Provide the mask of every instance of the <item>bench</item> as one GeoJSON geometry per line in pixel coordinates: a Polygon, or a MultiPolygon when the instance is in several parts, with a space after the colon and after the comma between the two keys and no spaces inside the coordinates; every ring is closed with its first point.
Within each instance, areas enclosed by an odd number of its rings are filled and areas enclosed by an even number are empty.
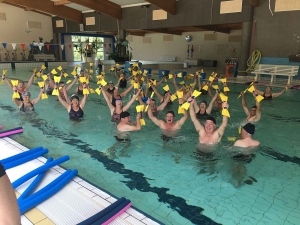
{"type": "Polygon", "coordinates": [[[55,59],[54,55],[52,54],[37,54],[33,55],[33,56],[36,61],[41,61],[39,60],[45,61],[49,60],[54,61],[55,59]]]}
{"type": "Polygon", "coordinates": [[[251,74],[256,74],[254,75],[258,77],[257,78],[259,81],[261,73],[262,74],[265,75],[270,75],[271,77],[271,81],[272,83],[275,79],[276,81],[276,76],[287,76],[288,78],[288,83],[290,83],[293,77],[297,75],[298,74],[299,66],[280,65],[263,64],[259,64],[254,71],[251,72],[251,74]]]}

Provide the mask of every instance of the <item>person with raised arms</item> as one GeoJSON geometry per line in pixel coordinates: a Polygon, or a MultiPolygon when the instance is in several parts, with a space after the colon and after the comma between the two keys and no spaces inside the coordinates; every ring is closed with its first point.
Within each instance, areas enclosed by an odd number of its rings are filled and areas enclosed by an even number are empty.
{"type": "MultiPolygon", "coordinates": [[[[177,136],[178,131],[179,131],[187,119],[188,118],[188,114],[186,110],[184,110],[184,116],[180,119],[176,121],[174,120],[175,116],[175,115],[174,111],[169,111],[167,112],[165,117],[166,121],[161,120],[155,117],[153,114],[151,107],[149,107],[148,110],[148,115],[149,117],[152,121],[156,125],[161,129],[163,134],[161,136],[164,141],[168,141],[177,136]]],[[[183,99],[179,99],[179,104],[181,104],[183,103],[183,99]]]]}
{"type": "MultiPolygon", "coordinates": [[[[22,100],[19,99],[21,98],[14,98],[13,96],[12,100],[22,113],[23,112],[33,112],[34,110],[34,105],[38,103],[38,102],[41,98],[44,91],[44,88],[41,88],[40,93],[36,99],[30,100],[31,95],[30,92],[27,91],[22,93],[22,100]]],[[[13,87],[13,89],[16,93],[17,92],[17,88],[15,87],[13,87]]]]}
{"type": "MultiPolygon", "coordinates": [[[[25,83],[25,82],[21,80],[18,80],[18,84],[16,88],[18,93],[20,94],[20,99],[18,100],[22,101],[22,99],[21,94],[26,92],[29,91],[30,88],[33,82],[34,78],[36,75],[36,73],[33,73],[28,82],[26,86],[25,83]]],[[[14,87],[10,79],[5,76],[7,75],[2,75],[2,80],[6,80],[5,81],[11,89],[15,91],[14,88],[14,87]]]]}
{"type": "MultiPolygon", "coordinates": [[[[217,143],[220,142],[228,123],[228,118],[227,116],[223,116],[223,120],[221,125],[217,130],[216,125],[216,120],[212,117],[210,116],[206,117],[206,121],[204,127],[197,119],[194,107],[194,101],[196,101],[192,98],[188,98],[190,99],[188,100],[191,104],[190,109],[190,116],[193,123],[199,135],[199,143],[201,144],[205,144],[212,145],[217,143]]],[[[223,102],[222,104],[223,108],[229,109],[227,108],[229,107],[227,102],[223,102]]]]}
{"type": "Polygon", "coordinates": [[[256,99],[257,95],[256,91],[255,93],[254,91],[253,95],[256,100],[256,105],[251,107],[251,108],[250,112],[247,106],[244,94],[244,92],[241,92],[242,100],[242,106],[247,117],[246,120],[248,122],[258,122],[261,118],[261,106],[260,102],[256,99]]]}
{"type": "Polygon", "coordinates": [[[107,92],[105,87],[100,86],[99,89],[101,89],[104,97],[110,110],[112,121],[115,122],[119,123],[120,121],[120,117],[121,113],[128,110],[135,100],[139,95],[142,89],[138,89],[138,90],[134,96],[131,99],[125,106],[123,106],[123,102],[121,97],[119,97],[115,98],[115,105],[112,104],[109,93],[107,92]]]}
{"type": "Polygon", "coordinates": [[[255,91],[259,94],[263,96],[261,97],[264,97],[264,100],[271,100],[276,97],[278,97],[284,93],[289,85],[287,85],[281,92],[273,93],[272,92],[272,88],[269,86],[266,87],[265,92],[263,92],[259,90],[258,90],[256,86],[253,87],[255,87],[255,91]]]}
{"type": "Polygon", "coordinates": [[[207,108],[207,104],[206,100],[203,100],[201,101],[199,107],[195,99],[194,103],[194,107],[196,115],[198,119],[205,119],[211,114],[212,108],[219,94],[216,90],[216,93],[212,100],[211,101],[208,107],[207,108]]]}
{"type": "MultiPolygon", "coordinates": [[[[66,88],[64,85],[62,88],[66,100],[63,99],[61,95],[62,95],[60,91],[58,97],[58,98],[60,102],[67,110],[69,114],[69,118],[72,120],[78,120],[83,119],[84,115],[84,107],[86,103],[87,98],[87,94],[85,94],[80,102],[78,95],[74,94],[69,98],[67,92],[66,88]]],[[[85,88],[85,83],[84,86],[85,88]]]]}

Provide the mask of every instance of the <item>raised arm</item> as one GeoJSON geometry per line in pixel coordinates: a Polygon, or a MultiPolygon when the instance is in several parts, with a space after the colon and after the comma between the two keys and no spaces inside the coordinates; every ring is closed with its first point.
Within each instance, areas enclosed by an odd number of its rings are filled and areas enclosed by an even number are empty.
{"type": "MultiPolygon", "coordinates": [[[[62,105],[66,108],[69,113],[70,110],[70,106],[71,108],[70,104],[67,103],[61,96],[61,92],[57,92],[59,93],[58,98],[58,99],[62,105]]],[[[65,89],[65,87],[62,88],[65,89]]],[[[65,96],[66,98],[68,97],[66,96],[65,96]]]]}
{"type": "Polygon", "coordinates": [[[197,77],[198,81],[198,90],[201,91],[202,87],[200,79],[200,75],[197,77]]]}
{"type": "Polygon", "coordinates": [[[248,109],[245,98],[244,93],[244,92],[239,93],[241,94],[242,98],[242,106],[247,117],[250,115],[249,109],[248,109]]]}
{"type": "MultiPolygon", "coordinates": [[[[221,125],[218,129],[217,131],[219,135],[219,141],[223,135],[228,124],[228,118],[227,116],[223,116],[222,124],[221,125]]],[[[222,104],[222,108],[227,108],[228,110],[229,106],[227,102],[223,102],[222,104]]]]}
{"type": "Polygon", "coordinates": [[[166,77],[167,76],[163,76],[161,80],[160,81],[156,83],[156,87],[158,87],[163,81],[166,77]]]}
{"type": "Polygon", "coordinates": [[[142,89],[139,89],[137,92],[131,99],[123,108],[123,111],[127,111],[133,103],[135,100],[139,95],[142,89]]]}
{"type": "Polygon", "coordinates": [[[215,96],[214,96],[206,110],[206,113],[209,114],[211,113],[213,106],[216,100],[219,93],[216,91],[216,92],[215,96]]]}
{"type": "Polygon", "coordinates": [[[115,66],[114,69],[115,67],[114,71],[114,75],[119,81],[120,78],[121,77],[117,75],[117,70],[115,66]]]}
{"type": "Polygon", "coordinates": [[[83,109],[86,103],[87,97],[89,95],[85,94],[84,95],[81,101],[80,102],[80,108],[83,109]]]}
{"type": "Polygon", "coordinates": [[[44,91],[44,88],[42,88],[41,87],[40,92],[37,98],[33,99],[31,102],[34,106],[37,102],[38,104],[38,102],[41,98],[44,91]]]}
{"type": "Polygon", "coordinates": [[[190,114],[190,116],[192,121],[194,125],[196,130],[199,134],[200,136],[200,132],[203,128],[204,130],[204,128],[201,124],[196,117],[194,106],[194,99],[190,98],[189,97],[189,101],[191,101],[190,110],[189,108],[190,114]]]}
{"type": "MultiPolygon", "coordinates": [[[[158,119],[154,116],[153,115],[151,108],[149,106],[148,111],[148,116],[152,122],[156,125],[161,128],[163,121],[158,119]]],[[[148,99],[147,104],[150,104],[150,99],[148,99]]]]}
{"type": "MultiPolygon", "coordinates": [[[[66,91],[69,91],[71,89],[78,79],[78,76],[75,76],[74,80],[66,87],[66,91]]],[[[77,89],[77,91],[78,91],[78,90],[77,89]]]]}
{"type": "Polygon", "coordinates": [[[29,90],[32,84],[34,79],[35,73],[33,73],[26,86],[25,89],[27,92],[29,90]]]}
{"type": "Polygon", "coordinates": [[[106,87],[101,87],[101,88],[103,95],[103,96],[106,101],[109,108],[111,112],[111,116],[114,111],[115,109],[116,108],[112,105],[111,100],[108,95],[108,93],[105,88],[106,87]]]}
{"type": "Polygon", "coordinates": [[[257,106],[256,111],[255,121],[259,121],[261,118],[261,103],[257,101],[256,102],[256,108],[257,106]]]}
{"type": "Polygon", "coordinates": [[[160,104],[157,108],[158,112],[159,111],[165,110],[164,109],[167,105],[170,99],[170,93],[168,93],[167,92],[166,97],[163,102],[163,103],[160,104]]]}
{"type": "Polygon", "coordinates": [[[176,90],[177,92],[178,90],[179,92],[180,88],[178,88],[176,81],[176,77],[174,74],[173,79],[173,83],[176,90]]]}
{"type": "Polygon", "coordinates": [[[5,81],[11,89],[12,91],[13,89],[13,87],[11,81],[4,75],[2,75],[2,79],[5,80],[5,81]]]}
{"type": "Polygon", "coordinates": [[[154,92],[159,100],[160,100],[160,102],[164,101],[164,97],[158,92],[154,85],[151,84],[151,87],[154,92]]]}
{"type": "MultiPolygon", "coordinates": [[[[122,97],[126,96],[133,87],[134,85],[133,84],[123,92],[119,95],[122,97]]],[[[125,109],[125,111],[126,111],[126,110],[125,109]]]]}
{"type": "Polygon", "coordinates": [[[273,99],[274,97],[278,97],[283,94],[286,90],[286,86],[282,91],[277,93],[273,93],[272,95],[273,99]]]}
{"type": "MultiPolygon", "coordinates": [[[[184,110],[184,116],[176,122],[177,128],[180,129],[183,125],[187,119],[188,118],[188,114],[186,110],[184,110]]],[[[179,99],[179,104],[183,104],[183,99],[179,99]]]]}
{"type": "MultiPolygon", "coordinates": [[[[255,89],[255,90],[259,95],[263,95],[265,93],[257,89],[256,85],[254,85],[253,85],[255,89]]],[[[255,82],[253,83],[255,84],[255,82]]]]}

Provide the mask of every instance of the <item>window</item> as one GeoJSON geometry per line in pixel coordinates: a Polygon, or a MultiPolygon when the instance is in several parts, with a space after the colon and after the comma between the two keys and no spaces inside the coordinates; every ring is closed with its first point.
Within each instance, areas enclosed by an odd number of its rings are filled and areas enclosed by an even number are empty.
{"type": "Polygon", "coordinates": [[[99,59],[103,60],[104,58],[104,48],[103,46],[104,42],[104,38],[99,37],[79,36],[72,35],[71,37],[72,41],[74,57],[74,61],[83,61],[83,56],[91,57],[95,56],[95,60],[99,59]]]}

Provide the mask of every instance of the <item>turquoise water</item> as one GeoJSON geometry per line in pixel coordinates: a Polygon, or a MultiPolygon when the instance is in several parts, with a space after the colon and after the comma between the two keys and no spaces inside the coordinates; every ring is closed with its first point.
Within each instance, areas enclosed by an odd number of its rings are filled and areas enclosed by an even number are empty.
{"type": "MultiPolygon", "coordinates": [[[[67,112],[54,96],[40,101],[35,107],[36,113],[28,115],[20,114],[11,100],[12,93],[6,84],[0,86],[1,93],[0,100],[0,111],[1,125],[6,129],[23,126],[25,132],[21,135],[16,135],[12,138],[31,149],[41,145],[51,150],[48,155],[55,158],[68,154],[72,160],[62,165],[67,168],[79,170],[79,175],[118,197],[124,196],[132,200],[134,206],[150,215],[165,224],[299,224],[300,218],[300,182],[298,178],[300,174],[300,148],[298,144],[300,127],[299,108],[299,91],[291,90],[273,101],[267,102],[262,102],[262,119],[256,126],[256,132],[254,137],[260,141],[261,145],[250,163],[238,162],[231,159],[232,143],[227,140],[227,136],[237,136],[237,128],[245,117],[241,104],[241,99],[237,99],[238,93],[246,88],[246,85],[228,84],[231,90],[229,97],[231,118],[221,143],[214,148],[216,160],[208,159],[204,156],[200,157],[196,149],[198,136],[189,118],[183,127],[178,138],[170,142],[163,142],[160,137],[161,132],[152,122],[146,119],[146,124],[141,131],[132,133],[130,146],[123,143],[117,143],[113,136],[116,130],[116,125],[110,122],[110,112],[102,95],[90,95],[85,108],[85,119],[81,122],[75,122],[69,121],[67,112]]],[[[32,73],[28,70],[8,71],[7,77],[17,77],[27,81],[32,73]]],[[[38,95],[39,89],[37,85],[33,85],[30,90],[33,99],[38,95]]],[[[253,97],[248,93],[246,97],[249,107],[254,104],[253,97]]],[[[135,106],[130,109],[133,121],[135,117],[135,106]]],[[[115,80],[112,75],[107,75],[106,81],[115,80]]],[[[221,117],[217,115],[217,124],[221,123],[221,117]]],[[[200,98],[210,100],[208,96],[200,96],[200,98]]],[[[163,118],[165,114],[160,112],[159,117],[163,118]]],[[[274,87],[274,92],[282,90],[274,87]]],[[[177,112],[177,104],[173,109],[177,112]]],[[[130,97],[125,97],[125,103],[130,97]]],[[[175,117],[180,118],[180,114],[175,117]]]]}

